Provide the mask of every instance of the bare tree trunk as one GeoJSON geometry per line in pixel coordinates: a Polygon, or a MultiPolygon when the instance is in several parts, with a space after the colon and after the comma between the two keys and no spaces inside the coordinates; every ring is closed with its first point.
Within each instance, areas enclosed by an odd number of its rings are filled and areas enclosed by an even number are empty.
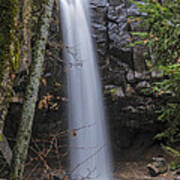
{"type": "Polygon", "coordinates": [[[10,175],[9,180],[21,180],[23,177],[24,167],[27,155],[32,128],[33,121],[35,110],[36,103],[38,95],[39,86],[41,77],[43,64],[44,60],[44,56],[47,38],[48,36],[48,30],[53,7],[54,0],[43,0],[42,4],[43,10],[41,16],[39,20],[39,31],[36,38],[34,42],[32,53],[32,60],[30,73],[28,87],[27,85],[25,101],[23,106],[22,115],[19,128],[18,131],[16,140],[16,144],[13,152],[12,167],[10,175]]]}

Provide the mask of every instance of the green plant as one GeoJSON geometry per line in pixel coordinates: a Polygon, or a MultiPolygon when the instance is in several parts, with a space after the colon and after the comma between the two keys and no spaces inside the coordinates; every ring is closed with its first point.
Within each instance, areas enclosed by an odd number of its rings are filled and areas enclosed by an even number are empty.
{"type": "Polygon", "coordinates": [[[180,64],[171,64],[173,65],[163,66],[164,65],[159,66],[159,70],[163,71],[164,75],[168,78],[163,79],[163,81],[159,82],[155,82],[153,85],[153,91],[159,95],[164,95],[164,96],[168,95],[171,102],[168,102],[165,107],[163,107],[159,116],[158,119],[159,120],[165,124],[165,126],[162,132],[158,134],[157,134],[155,138],[160,140],[165,139],[167,143],[174,143],[180,141],[180,120],[179,122],[180,116],[180,105],[179,107],[180,99],[180,64]]]}
{"type": "Polygon", "coordinates": [[[180,0],[168,0],[163,3],[157,0],[145,0],[140,2],[132,0],[128,0],[137,6],[142,15],[137,17],[129,17],[129,21],[134,21],[139,22],[139,27],[137,31],[132,33],[132,37],[138,37],[139,40],[132,41],[129,46],[134,46],[140,44],[148,47],[153,58],[153,60],[150,64],[150,67],[158,69],[164,75],[162,80],[152,84],[153,93],[157,96],[162,95],[167,96],[171,96],[170,101],[171,102],[167,102],[166,106],[161,109],[160,114],[158,118],[163,124],[163,128],[160,133],[156,135],[155,139],[164,140],[168,144],[174,143],[180,141],[180,40],[179,42],[180,36],[180,0]]]}
{"type": "Polygon", "coordinates": [[[168,146],[161,145],[163,150],[175,159],[172,161],[171,162],[169,165],[169,169],[173,171],[179,169],[180,169],[180,152],[173,148],[168,146]]]}
{"type": "Polygon", "coordinates": [[[131,44],[131,45],[138,44],[143,44],[150,48],[153,55],[154,53],[155,57],[155,64],[157,65],[166,64],[170,64],[174,63],[178,60],[180,53],[180,44],[179,40],[180,36],[180,1],[178,0],[170,0],[166,1],[162,4],[156,0],[144,0],[143,3],[137,2],[133,0],[129,0],[129,1],[134,3],[142,14],[142,16],[136,17],[129,17],[131,22],[131,20],[135,21],[139,21],[139,27],[141,30],[137,32],[133,32],[132,35],[140,37],[141,39],[140,41],[136,41],[131,44]]]}

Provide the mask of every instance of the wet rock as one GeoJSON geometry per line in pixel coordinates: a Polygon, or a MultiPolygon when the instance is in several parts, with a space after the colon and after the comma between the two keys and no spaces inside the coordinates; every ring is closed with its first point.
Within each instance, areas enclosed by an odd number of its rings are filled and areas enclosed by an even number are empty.
{"type": "Polygon", "coordinates": [[[142,90],[140,89],[151,87],[149,83],[146,81],[142,81],[140,82],[136,85],[136,89],[138,90],[142,90]]]}
{"type": "Polygon", "coordinates": [[[167,172],[168,168],[168,167],[164,158],[162,157],[153,157],[152,160],[152,162],[147,165],[147,167],[151,176],[154,177],[160,175],[158,174],[162,174],[166,172],[167,172]]]}
{"type": "Polygon", "coordinates": [[[137,109],[132,106],[128,106],[124,108],[121,109],[124,111],[128,111],[133,113],[137,113],[137,109]]]}
{"type": "Polygon", "coordinates": [[[129,72],[130,70],[129,66],[127,66],[129,65],[125,63],[119,60],[120,61],[116,61],[117,60],[117,58],[115,58],[111,57],[111,60],[114,59],[119,67],[119,68],[124,70],[124,72],[129,72]]]}
{"type": "Polygon", "coordinates": [[[178,176],[173,179],[175,180],[180,180],[180,176],[178,176]]]}
{"type": "Polygon", "coordinates": [[[125,4],[121,4],[121,5],[114,7],[115,6],[111,6],[108,8],[108,12],[107,16],[108,15],[107,17],[109,21],[116,23],[120,25],[124,25],[121,23],[126,23],[127,21],[127,16],[125,4]]]}
{"type": "Polygon", "coordinates": [[[152,177],[158,176],[160,173],[159,169],[157,168],[156,167],[154,164],[148,164],[147,169],[148,167],[149,172],[152,177]]]}
{"type": "Polygon", "coordinates": [[[147,109],[146,106],[142,105],[144,106],[138,106],[137,109],[139,111],[145,111],[147,109]]]}
{"type": "Polygon", "coordinates": [[[131,70],[130,69],[126,76],[127,81],[131,83],[133,83],[135,80],[135,76],[133,71],[131,70]]]}
{"type": "Polygon", "coordinates": [[[92,35],[97,45],[97,51],[101,62],[102,61],[104,60],[104,57],[107,52],[106,52],[108,48],[108,44],[107,29],[107,24],[106,17],[108,5],[107,0],[91,0],[91,12],[92,27],[93,35],[92,35]]]}
{"type": "Polygon", "coordinates": [[[125,97],[125,94],[122,88],[123,87],[119,87],[117,88],[116,88],[113,94],[114,96],[121,97],[125,97]]]}
{"type": "Polygon", "coordinates": [[[133,49],[133,58],[135,71],[142,72],[146,71],[145,70],[145,58],[144,56],[145,48],[139,45],[137,47],[136,45],[133,49]]]}
{"type": "Polygon", "coordinates": [[[112,23],[110,23],[109,26],[110,31],[108,32],[109,34],[109,38],[111,41],[110,45],[109,46],[110,50],[113,54],[114,51],[116,55],[117,54],[116,51],[130,52],[131,50],[131,49],[127,47],[130,41],[130,35],[126,32],[121,31],[119,28],[119,26],[112,23]]]}
{"type": "Polygon", "coordinates": [[[127,10],[128,15],[131,16],[139,16],[140,15],[140,11],[139,13],[137,6],[133,4],[131,4],[131,5],[127,10]]]}
{"type": "Polygon", "coordinates": [[[97,33],[92,36],[95,38],[95,39],[97,43],[101,43],[106,42],[107,38],[105,31],[106,33],[106,27],[95,23],[94,22],[93,27],[94,29],[97,33]]]}
{"type": "Polygon", "coordinates": [[[136,95],[136,92],[135,91],[129,83],[128,85],[127,83],[125,92],[126,96],[128,96],[129,97],[133,95],[136,95]]]}
{"type": "Polygon", "coordinates": [[[152,71],[151,75],[153,79],[154,78],[162,78],[163,77],[163,73],[159,71],[152,71]]]}
{"type": "Polygon", "coordinates": [[[125,94],[122,87],[120,87],[112,85],[109,85],[105,86],[105,92],[107,93],[111,93],[112,97],[115,97],[113,98],[118,97],[125,97],[125,94]]]}
{"type": "Polygon", "coordinates": [[[131,147],[132,143],[131,139],[135,136],[134,135],[131,131],[128,130],[130,129],[124,128],[120,128],[118,133],[115,135],[118,137],[117,142],[117,144],[119,147],[124,149],[129,148],[131,147]]]}
{"type": "Polygon", "coordinates": [[[109,0],[110,5],[115,6],[116,6],[124,2],[123,0],[109,0]]]}
{"type": "Polygon", "coordinates": [[[150,80],[151,78],[150,73],[146,71],[139,72],[135,71],[134,73],[135,75],[135,79],[139,81],[140,80],[150,80]]]}
{"type": "MultiPolygon", "coordinates": [[[[139,13],[137,6],[136,5],[131,3],[131,5],[130,3],[127,9],[127,14],[130,16],[141,16],[139,15],[144,16],[145,16],[148,14],[140,12],[139,13]]],[[[138,1],[142,4],[144,4],[144,2],[139,0],[138,1]]]]}
{"type": "Polygon", "coordinates": [[[90,1],[91,5],[94,5],[98,7],[102,7],[107,6],[108,2],[107,4],[107,0],[92,0],[90,1]]]}
{"type": "Polygon", "coordinates": [[[129,32],[128,32],[127,13],[126,4],[122,1],[117,1],[117,2],[113,0],[114,1],[110,1],[110,5],[108,9],[108,15],[107,13],[108,23],[108,36],[110,40],[110,46],[109,44],[110,49],[112,52],[116,50],[116,51],[120,51],[129,52],[130,50],[131,49],[126,46],[129,44],[131,38],[129,32]]]}
{"type": "Polygon", "coordinates": [[[143,72],[139,72],[135,71],[135,78],[138,80],[145,80],[145,73],[143,72]]]}
{"type": "MultiPolygon", "coordinates": [[[[128,17],[132,15],[140,16],[141,15],[147,15],[139,12],[136,6],[126,0],[91,0],[91,9],[93,37],[97,45],[96,48],[98,55],[98,59],[100,63],[103,76],[103,83],[105,87],[110,84],[114,86],[112,89],[111,93],[106,93],[106,97],[107,108],[110,115],[110,120],[114,123],[119,123],[117,130],[119,132],[119,127],[123,125],[126,127],[137,127],[138,133],[140,129],[148,128],[147,130],[153,131],[151,127],[154,126],[154,121],[157,117],[152,113],[157,107],[155,106],[157,99],[152,99],[149,103],[147,100],[151,92],[150,83],[152,78],[151,73],[147,73],[146,68],[144,53],[147,50],[141,46],[129,48],[128,45],[131,40],[135,38],[130,35],[131,31],[139,30],[138,24],[141,22],[133,21],[129,21],[128,17]],[[145,87],[148,87],[147,92],[146,91],[145,87]]],[[[115,127],[111,130],[114,131],[115,127]]]]}
{"type": "Polygon", "coordinates": [[[107,16],[109,20],[114,21],[116,21],[118,19],[118,15],[117,12],[116,12],[114,7],[109,7],[107,16]]]}

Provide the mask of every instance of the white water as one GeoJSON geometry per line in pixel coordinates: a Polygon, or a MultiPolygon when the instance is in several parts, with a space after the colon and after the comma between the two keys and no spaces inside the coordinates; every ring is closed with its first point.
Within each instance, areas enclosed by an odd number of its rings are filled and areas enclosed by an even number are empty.
{"type": "Polygon", "coordinates": [[[65,49],[65,59],[67,63],[67,77],[69,101],[69,128],[71,131],[70,138],[70,173],[73,180],[85,179],[100,180],[112,180],[112,168],[109,146],[108,130],[106,126],[100,82],[97,69],[96,58],[93,47],[89,25],[89,19],[88,0],[60,0],[61,16],[65,49]]]}

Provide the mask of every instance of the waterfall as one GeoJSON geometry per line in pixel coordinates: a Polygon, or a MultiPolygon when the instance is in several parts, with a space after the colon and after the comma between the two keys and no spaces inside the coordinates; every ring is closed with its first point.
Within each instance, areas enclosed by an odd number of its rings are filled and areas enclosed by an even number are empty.
{"type": "Polygon", "coordinates": [[[100,82],[96,60],[96,56],[94,51],[89,24],[89,5],[88,0],[59,0],[60,2],[61,19],[62,23],[64,46],[64,58],[66,62],[67,68],[68,98],[69,98],[69,125],[70,135],[69,139],[70,143],[69,147],[70,151],[70,163],[69,168],[72,180],[86,179],[99,180],[112,180],[112,172],[111,155],[110,157],[108,130],[106,126],[102,95],[100,82]]]}

